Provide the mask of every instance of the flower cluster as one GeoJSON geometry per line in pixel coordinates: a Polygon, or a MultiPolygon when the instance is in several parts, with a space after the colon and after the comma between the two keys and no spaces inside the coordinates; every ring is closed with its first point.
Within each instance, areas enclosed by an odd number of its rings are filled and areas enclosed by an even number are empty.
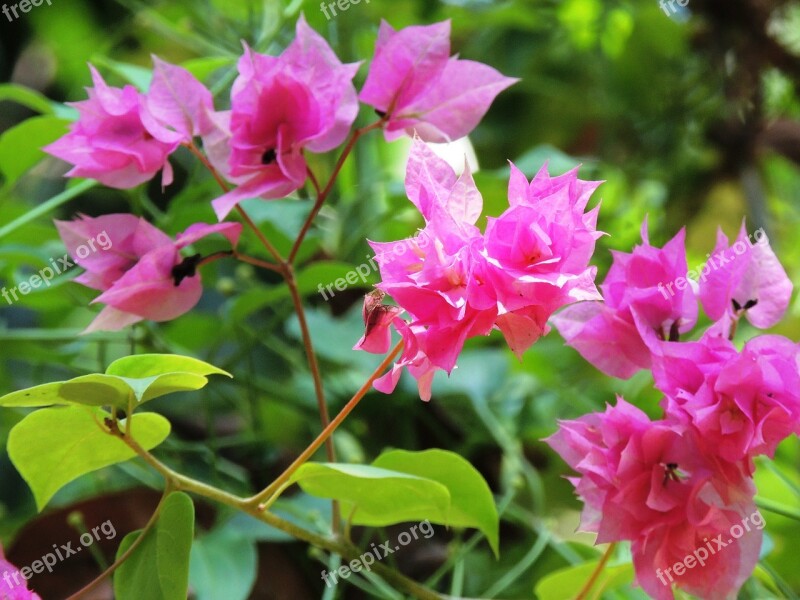
{"type": "Polygon", "coordinates": [[[195,242],[214,233],[222,234],[235,247],[243,226],[237,223],[194,224],[174,240],[145,220],[129,214],[112,214],[94,218],[83,216],[74,221],[56,221],[56,225],[67,248],[77,264],[86,271],[74,280],[102,293],[93,302],[107,305],[85,331],[90,332],[100,330],[117,330],[142,320],[165,321],[173,319],[191,310],[198,302],[202,294],[202,284],[197,269],[201,261],[200,254],[183,257],[180,251],[195,242]],[[114,244],[82,258],[75,249],[92,236],[104,231],[114,244]]]}
{"type": "MultiPolygon", "coordinates": [[[[173,181],[168,157],[182,145],[199,154],[201,143],[206,161],[226,190],[211,203],[220,222],[243,200],[248,198],[281,199],[305,185],[310,175],[305,153],[327,153],[345,142],[359,113],[359,100],[377,111],[387,139],[398,137],[404,131],[430,141],[452,140],[468,135],[488,109],[496,95],[516,81],[483,64],[450,57],[450,22],[410,27],[397,32],[384,21],[380,29],[374,58],[360,96],[352,83],[361,63],[343,64],[325,40],[300,17],[296,27],[296,39],[278,56],[262,55],[245,46],[231,91],[230,110],[216,111],[211,92],[187,70],[154,57],[154,72],[149,90],[145,94],[128,85],[122,88],[110,87],[92,66],[93,88],[88,88],[88,99],[75,104],[80,116],[66,135],[44,149],[73,165],[67,176],[93,178],[114,188],[133,188],[161,173],[163,186],[173,181]]],[[[96,300],[108,305],[89,329],[117,329],[144,318],[160,320],[175,318],[196,304],[201,287],[192,270],[169,289],[170,272],[180,261],[177,250],[212,231],[224,232],[235,244],[233,228],[205,229],[199,223],[175,243],[137,219],[115,216],[120,237],[130,236],[131,252],[116,251],[113,260],[105,256],[77,263],[91,270],[78,281],[105,292],[96,300]]],[[[93,227],[91,219],[58,226],[63,233],[72,231],[71,237],[93,227]]]]}
{"type": "MultiPolygon", "coordinates": [[[[672,583],[702,598],[734,597],[755,566],[761,543],[761,529],[749,530],[740,539],[729,540],[731,527],[754,512],[753,457],[774,454],[777,444],[792,434],[800,434],[800,346],[778,335],[760,335],[746,342],[740,351],[731,340],[739,319],[746,315],[752,325],[766,328],[779,322],[788,305],[792,286],[765,238],[673,297],[659,292],[663,283],[687,275],[683,230],[661,249],[649,245],[644,224],[644,243],[630,254],[616,253],[610,273],[601,287],[605,302],[570,306],[553,320],[562,334],[586,359],[607,374],[628,378],[641,368],[651,368],[657,389],[664,394],[662,420],[654,421],[620,398],[612,409],[561,423],[558,433],[546,440],[580,476],[570,479],[585,504],[580,529],[597,533],[598,543],[630,540],[639,585],[657,599],[673,599],[672,583]],[[703,569],[668,572],[712,539],[724,542],[725,551],[715,554],[703,569]],[[698,299],[715,323],[696,341],[679,341],[697,321],[698,299]]],[[[716,256],[727,250],[727,239],[719,233],[716,256]]],[[[738,242],[743,244],[747,234],[743,225],[738,242]]]]}
{"type": "Polygon", "coordinates": [[[587,202],[599,183],[579,181],[575,171],[551,178],[543,168],[531,182],[512,164],[509,186],[509,208],[498,218],[489,218],[484,234],[476,225],[484,203],[468,168],[460,177],[419,139],[414,142],[407,167],[406,194],[424,217],[425,227],[415,238],[386,243],[372,242],[382,279],[377,289],[393,298],[399,307],[385,307],[369,295],[365,304],[366,333],[356,348],[381,353],[388,351],[390,340],[389,326],[393,324],[404,340],[404,352],[394,368],[374,385],[387,394],[394,389],[404,366],[418,381],[421,398],[430,399],[432,378],[437,370],[451,372],[467,339],[500,329],[511,349],[519,356],[548,331],[547,320],[555,310],[573,302],[600,298],[594,283],[596,269],[588,265],[600,233],[596,230],[597,208],[586,213],[587,202]],[[411,317],[409,323],[398,316],[403,310],[411,317]],[[411,247],[412,251],[395,252],[397,246],[411,247]]]}

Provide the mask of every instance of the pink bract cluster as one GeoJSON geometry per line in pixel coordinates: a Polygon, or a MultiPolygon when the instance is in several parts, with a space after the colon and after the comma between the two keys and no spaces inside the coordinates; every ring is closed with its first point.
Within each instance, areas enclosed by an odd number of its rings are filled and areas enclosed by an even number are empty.
{"type": "Polygon", "coordinates": [[[688,282],[683,230],[661,249],[649,245],[644,224],[644,244],[628,254],[618,252],[602,288],[604,302],[579,304],[565,309],[553,320],[565,339],[603,373],[628,378],[644,367],[652,370],[656,387],[663,395],[664,418],[655,422],[621,398],[604,412],[561,423],[558,433],[546,440],[580,476],[570,479],[585,504],[580,529],[598,534],[598,543],[630,540],[638,583],[655,599],[673,599],[673,585],[704,599],[732,599],[753,570],[761,547],[761,528],[741,527],[755,511],[753,477],[755,456],[773,456],[778,444],[792,434],[800,434],[800,346],[778,335],[764,335],[748,340],[740,351],[731,340],[743,315],[756,327],[773,327],[788,308],[792,285],[764,236],[750,245],[744,226],[733,248],[721,232],[716,249],[696,282],[688,282]],[[699,302],[715,323],[696,341],[679,341],[697,322],[699,302]],[[713,539],[706,563],[691,569],[674,569],[707,545],[713,539]],[[741,528],[744,535],[731,537],[734,526],[741,528]],[[671,285],[684,277],[683,290],[671,285]]]}
{"type": "Polygon", "coordinates": [[[596,230],[597,208],[586,213],[587,204],[598,183],[578,180],[575,170],[552,179],[543,168],[531,182],[512,164],[509,186],[509,208],[498,218],[489,218],[485,233],[476,226],[484,204],[468,168],[460,177],[419,139],[414,142],[407,167],[406,192],[425,220],[425,227],[416,237],[389,243],[372,242],[382,281],[377,287],[396,301],[399,307],[382,307],[368,296],[365,306],[366,333],[356,348],[384,354],[390,346],[389,326],[393,324],[405,341],[403,355],[391,371],[374,385],[386,394],[394,390],[404,366],[417,379],[421,398],[430,400],[432,379],[436,371],[451,372],[467,339],[500,329],[511,349],[519,356],[548,331],[547,319],[559,308],[580,300],[600,299],[594,281],[596,269],[588,264],[600,233],[596,230]],[[410,322],[400,318],[401,310],[408,314],[410,322]],[[380,308],[379,317],[371,316],[380,308]]]}
{"type": "MultiPolygon", "coordinates": [[[[187,70],[154,57],[153,79],[146,94],[129,85],[121,88],[109,87],[92,66],[93,88],[88,89],[89,99],[75,104],[80,116],[66,135],[44,149],[73,165],[67,176],[93,178],[114,188],[133,188],[161,173],[163,186],[173,181],[168,157],[182,145],[203,153],[228,191],[211,203],[221,221],[245,198],[281,199],[305,185],[310,175],[305,154],[329,152],[345,142],[359,113],[359,100],[377,111],[388,140],[408,132],[429,141],[453,140],[468,135],[488,110],[496,95],[516,81],[483,64],[450,57],[450,22],[395,30],[385,22],[380,27],[375,53],[361,97],[352,83],[361,63],[343,64],[325,40],[300,17],[296,27],[296,38],[278,57],[261,54],[246,46],[238,64],[238,76],[231,89],[230,110],[216,111],[211,92],[187,70]]],[[[177,250],[213,230],[193,229],[175,244],[146,223],[116,215],[108,230],[136,247],[117,251],[113,260],[104,255],[77,262],[88,269],[104,269],[113,262],[114,275],[89,273],[77,280],[105,292],[96,300],[108,305],[88,330],[120,328],[142,319],[167,320],[182,314],[195,305],[200,294],[199,279],[193,275],[170,284],[170,271],[179,261],[177,250]],[[166,295],[158,301],[156,292],[166,295]]],[[[79,244],[77,239],[98,223],[87,219],[59,226],[72,252],[79,244]]]]}
{"type": "Polygon", "coordinates": [[[74,280],[102,293],[93,302],[107,305],[85,331],[118,330],[142,320],[165,321],[173,319],[191,310],[198,302],[202,294],[202,286],[198,268],[200,255],[184,257],[180,251],[195,242],[214,233],[222,234],[235,247],[243,226],[237,223],[195,224],[173,239],[143,219],[127,214],[113,214],[94,218],[83,216],[74,221],[56,221],[56,225],[67,248],[77,264],[86,271],[74,280]],[[105,235],[111,243],[82,258],[77,248],[100,234],[105,235]]]}
{"type": "Polygon", "coordinates": [[[40,596],[27,588],[27,582],[16,567],[6,560],[2,546],[0,544],[0,577],[0,600],[41,600],[40,596]]]}

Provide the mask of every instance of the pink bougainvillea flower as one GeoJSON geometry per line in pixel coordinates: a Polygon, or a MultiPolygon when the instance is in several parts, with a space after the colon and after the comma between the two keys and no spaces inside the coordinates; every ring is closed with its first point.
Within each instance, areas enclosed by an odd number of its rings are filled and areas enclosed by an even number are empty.
{"type": "Polygon", "coordinates": [[[154,70],[153,78],[145,98],[146,110],[142,112],[142,119],[148,130],[162,141],[186,144],[192,142],[193,138],[212,133],[213,127],[211,116],[213,109],[213,98],[211,92],[186,69],[166,62],[153,55],[154,70]]]}
{"type": "Polygon", "coordinates": [[[93,178],[110,187],[127,189],[134,187],[153,178],[158,171],[162,171],[162,183],[167,186],[172,180],[172,170],[167,158],[178,147],[178,142],[173,140],[164,141],[146,127],[143,121],[153,122],[154,118],[148,115],[145,96],[129,85],[119,88],[108,86],[95,68],[90,65],[94,87],[86,89],[90,99],[72,104],[79,111],[79,119],[71,125],[69,133],[42,149],[74,166],[66,176],[93,178]]]}
{"type": "Polygon", "coordinates": [[[394,242],[371,242],[383,281],[376,287],[393,298],[410,319],[409,324],[384,311],[373,330],[367,321],[367,331],[357,348],[385,352],[389,345],[390,323],[399,330],[405,342],[404,354],[391,373],[377,384],[384,392],[393,389],[404,365],[419,380],[420,394],[425,399],[430,398],[430,382],[436,369],[451,373],[467,339],[488,334],[495,328],[501,330],[513,351],[520,355],[547,331],[546,322],[554,310],[572,302],[600,297],[593,283],[595,269],[588,265],[597,238],[595,210],[585,213],[586,204],[597,184],[579,181],[575,172],[551,179],[544,169],[531,183],[514,168],[510,190],[511,207],[500,218],[490,220],[485,237],[476,225],[484,202],[467,167],[460,176],[419,139],[415,138],[407,167],[406,194],[425,219],[425,227],[415,237],[394,242]]]}
{"type": "Polygon", "coordinates": [[[698,309],[695,293],[690,281],[681,287],[666,287],[680,277],[686,282],[687,267],[684,243],[685,230],[681,231],[661,249],[649,245],[646,220],[642,228],[643,244],[634,248],[632,254],[613,252],[613,265],[601,287],[604,303],[581,304],[569,307],[552,319],[567,343],[579,351],[584,358],[606,374],[627,379],[640,370],[651,366],[651,352],[660,340],[674,340],[692,328],[696,322],[698,309]]]}
{"type": "Polygon", "coordinates": [[[728,538],[733,525],[756,512],[753,500],[755,487],[739,465],[724,464],[701,451],[694,431],[669,421],[651,421],[643,412],[619,398],[615,407],[608,407],[603,414],[591,414],[574,421],[562,421],[556,434],[545,440],[581,476],[570,479],[584,503],[580,530],[597,533],[597,544],[625,540],[632,541],[632,550],[638,583],[655,599],[673,599],[671,583],[704,598],[728,598],[738,590],[755,566],[761,541],[761,530],[757,527],[749,530],[721,553],[709,559],[709,570],[704,573],[671,573],[673,566],[720,534],[728,538]]]}
{"type": "Polygon", "coordinates": [[[600,183],[578,180],[576,169],[557,177],[550,177],[544,166],[529,184],[524,174],[512,164],[508,193],[510,206],[499,218],[489,218],[486,231],[485,254],[488,265],[485,273],[496,296],[499,316],[496,323],[512,350],[520,357],[538,338],[549,331],[547,321],[555,310],[578,301],[600,299],[594,281],[597,269],[588,265],[598,238],[603,234],[595,229],[599,206],[586,213],[587,202],[600,183]]]}
{"type": "Polygon", "coordinates": [[[713,321],[724,321],[721,333],[727,336],[727,325],[744,313],[748,321],[757,328],[766,329],[777,324],[783,316],[789,304],[793,288],[792,283],[769,245],[769,241],[763,229],[756,231],[754,242],[751,242],[743,222],[735,243],[729,249],[728,239],[720,229],[717,235],[717,243],[709,261],[709,274],[701,277],[699,296],[704,309],[713,321]]]}
{"type": "Polygon", "coordinates": [[[752,472],[752,458],[761,454],[773,456],[778,444],[793,433],[800,434],[800,348],[794,343],[780,336],[761,336],[748,341],[739,353],[730,341],[706,334],[700,341],[666,345],[660,355],[653,358],[657,386],[666,393],[665,408],[668,416],[697,430],[706,450],[730,462],[743,461],[752,472]]]}
{"type": "Polygon", "coordinates": [[[257,197],[271,199],[284,197],[304,184],[308,172],[303,151],[326,152],[340,145],[346,137],[358,112],[357,94],[351,82],[360,64],[342,64],[325,40],[308,26],[302,15],[297,24],[296,38],[279,57],[257,54],[247,47],[238,65],[239,76],[233,85],[231,111],[217,114],[212,118],[216,129],[206,136],[205,143],[210,159],[223,174],[239,187],[212,202],[218,216],[221,220],[243,199],[257,197]]]}
{"type": "Polygon", "coordinates": [[[21,574],[20,570],[6,560],[1,544],[0,546],[0,600],[41,600],[40,596],[27,588],[27,581],[21,574]]]}
{"type": "Polygon", "coordinates": [[[482,118],[497,95],[518,80],[506,77],[487,65],[450,56],[450,21],[424,26],[411,26],[396,32],[386,21],[381,22],[375,53],[366,82],[359,96],[361,101],[375,108],[386,120],[384,132],[388,141],[414,132],[427,142],[442,142],[455,140],[469,134],[482,118]]]}
{"type": "Polygon", "coordinates": [[[224,223],[213,225],[199,223],[191,226],[174,240],[142,219],[125,213],[94,218],[84,216],[75,221],[56,223],[62,238],[75,262],[87,271],[75,280],[103,293],[93,301],[107,305],[85,331],[117,330],[142,320],[167,321],[186,313],[196,305],[202,295],[202,285],[197,269],[201,256],[182,257],[180,250],[213,233],[221,233],[235,247],[242,228],[239,223],[224,223]],[[102,235],[110,242],[83,259],[79,247],[91,239],[100,239],[102,235]]]}

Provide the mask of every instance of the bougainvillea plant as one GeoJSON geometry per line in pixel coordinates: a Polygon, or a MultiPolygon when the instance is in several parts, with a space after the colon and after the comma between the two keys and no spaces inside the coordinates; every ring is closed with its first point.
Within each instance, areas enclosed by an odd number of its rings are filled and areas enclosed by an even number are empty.
{"type": "MultiPolygon", "coordinates": [[[[548,442],[580,476],[571,480],[585,505],[581,528],[597,534],[597,543],[630,542],[637,583],[655,598],[673,598],[673,585],[706,598],[730,598],[754,571],[762,530],[754,525],[735,540],[727,540],[730,529],[754,513],[753,457],[772,454],[780,440],[800,430],[800,381],[797,345],[777,336],[754,337],[739,350],[732,341],[741,316],[762,329],[776,323],[786,309],[792,287],[764,238],[738,252],[747,241],[745,228],[731,251],[721,234],[715,256],[733,256],[703,275],[701,284],[687,283],[683,232],[660,250],[645,242],[631,254],[619,254],[599,291],[590,261],[595,249],[599,205],[587,208],[599,183],[579,180],[576,169],[552,178],[545,166],[530,179],[512,163],[506,211],[481,225],[484,201],[468,167],[458,174],[427,145],[468,136],[485,114],[497,95],[516,82],[486,65],[451,56],[449,22],[397,30],[383,22],[363,89],[352,83],[363,65],[342,63],[325,40],[300,17],[294,41],[277,57],[243,48],[227,110],[216,110],[211,92],[186,69],[155,58],[149,91],[109,86],[93,66],[87,100],[73,104],[79,115],[67,134],[44,149],[73,166],[67,176],[94,179],[111,188],[130,189],[156,178],[165,187],[174,180],[169,157],[180,148],[188,149],[219,184],[218,194],[208,199],[219,223],[195,223],[173,237],[133,214],[114,214],[55,222],[62,240],[83,273],[74,281],[101,293],[92,301],[103,306],[85,332],[121,330],[143,320],[165,322],[191,311],[202,298],[202,266],[218,260],[238,260],[284,278],[296,313],[321,417],[321,432],[277,479],[245,498],[177,472],[150,453],[170,435],[170,421],[142,405],[169,393],[203,389],[211,376],[230,374],[193,357],[140,353],[111,362],[106,371],[18,391],[0,398],[0,406],[36,408],[13,428],[7,452],[43,509],[63,486],[87,473],[138,457],[164,478],[163,498],[147,526],[123,539],[113,566],[72,598],[81,597],[113,573],[116,598],[186,598],[194,509],[189,493],[224,505],[351,562],[364,555],[348,536],[350,525],[380,526],[415,520],[481,530],[495,554],[499,548],[499,515],[488,485],[468,461],[446,450],[388,451],[368,466],[337,463],[331,436],[371,388],[391,394],[405,369],[416,380],[421,400],[430,401],[436,372],[451,373],[467,340],[497,331],[520,358],[554,324],[571,345],[605,374],[624,378],[649,368],[664,396],[664,418],[654,421],[621,398],[603,413],[563,422],[548,442]],[[359,138],[379,129],[388,141],[405,135],[412,139],[405,180],[406,194],[425,224],[419,233],[399,241],[371,241],[382,282],[364,299],[364,332],[354,348],[386,356],[336,417],[329,417],[321,375],[294,267],[304,241],[359,138]],[[306,187],[315,201],[288,251],[281,253],[240,204],[249,198],[277,202],[306,187]],[[333,500],[333,531],[326,535],[300,527],[270,510],[281,494],[295,483],[311,495],[333,500]],[[729,548],[716,554],[703,550],[708,567],[678,571],[674,565],[721,537],[729,548]],[[338,158],[326,182],[317,179],[311,156],[335,152],[338,158]],[[699,303],[716,323],[696,340],[680,341],[697,323],[699,303]],[[238,242],[245,234],[258,240],[268,258],[241,253],[238,242]],[[102,234],[113,243],[92,253],[81,253],[83,243],[102,234]],[[378,115],[372,124],[354,130],[361,103],[378,115]],[[193,246],[212,235],[225,249],[204,255],[193,246]],[[328,462],[310,461],[324,445],[328,462]],[[160,576],[143,581],[152,565],[160,576]],[[56,439],[40,434],[58,426],[56,439]]],[[[442,597],[378,561],[370,569],[396,589],[417,598],[442,597]]],[[[0,582],[2,598],[38,598],[23,583],[0,582]]]]}

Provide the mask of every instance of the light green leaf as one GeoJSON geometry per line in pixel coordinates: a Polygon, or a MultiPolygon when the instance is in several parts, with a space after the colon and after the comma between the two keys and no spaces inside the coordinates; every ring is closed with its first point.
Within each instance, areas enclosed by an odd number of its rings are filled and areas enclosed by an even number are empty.
{"type": "Polygon", "coordinates": [[[319,463],[306,463],[296,471],[292,478],[307,493],[318,497],[340,500],[344,514],[349,516],[354,508],[353,523],[362,525],[381,526],[403,522],[428,520],[446,524],[450,501],[450,494],[445,486],[435,481],[403,473],[362,465],[319,463]]]}
{"type": "Polygon", "coordinates": [[[439,523],[451,526],[477,528],[485,534],[495,554],[499,554],[499,517],[491,490],[482,476],[467,460],[455,453],[438,449],[433,449],[419,452],[396,450],[385,452],[371,464],[376,467],[409,474],[435,481],[445,486],[449,491],[451,503],[446,522],[439,523]]]}
{"type": "MultiPolygon", "coordinates": [[[[534,591],[538,600],[572,600],[578,594],[597,568],[599,560],[589,562],[564,568],[550,573],[538,581],[534,591]]],[[[634,578],[634,570],[631,562],[616,566],[605,566],[586,597],[591,598],[600,598],[603,592],[631,584],[634,578]]]]}
{"type": "MultiPolygon", "coordinates": [[[[194,508],[191,498],[182,492],[173,492],[165,500],[156,524],[141,544],[119,568],[114,578],[114,592],[117,600],[186,600],[188,593],[190,555],[192,548],[195,518],[194,508]]],[[[128,550],[141,532],[133,532],[124,538],[117,552],[117,559],[128,550]]]]}
{"type": "Polygon", "coordinates": [[[91,374],[78,377],[62,383],[59,392],[60,397],[72,403],[93,406],[114,406],[123,407],[127,406],[132,390],[131,386],[121,378],[102,374],[91,374]]]}
{"type": "Polygon", "coordinates": [[[231,374],[208,363],[194,358],[177,355],[159,354],[130,355],[114,362],[106,369],[106,375],[115,375],[129,384],[140,404],[170,393],[181,391],[193,391],[203,388],[208,382],[207,375],[217,374],[232,377],[231,374]]]}
{"type": "Polygon", "coordinates": [[[4,396],[0,397],[0,407],[38,407],[67,404],[71,403],[60,396],[59,391],[63,382],[54,382],[33,387],[10,393],[4,396]]]}
{"type": "Polygon", "coordinates": [[[54,116],[42,116],[31,118],[8,130],[0,138],[0,171],[6,180],[6,185],[14,184],[20,177],[42,159],[46,155],[40,148],[52,142],[67,133],[68,127],[68,121],[54,116]]]}
{"type": "MultiPolygon", "coordinates": [[[[100,426],[109,415],[106,411],[79,406],[42,409],[29,414],[11,430],[8,441],[8,451],[10,459],[32,490],[40,511],[62,487],[81,476],[111,465],[132,459],[137,455],[119,438],[106,432],[100,426]]],[[[151,412],[132,416],[132,433],[138,444],[148,451],[164,441],[170,432],[170,422],[161,416],[151,412]]],[[[124,429],[128,424],[123,420],[119,425],[124,429]]]]}
{"type": "Polygon", "coordinates": [[[167,394],[180,391],[193,391],[203,388],[208,382],[207,375],[220,374],[232,377],[229,373],[202,361],[193,358],[175,355],[148,354],[132,356],[117,360],[109,366],[106,374],[93,374],[81,376],[65,382],[57,382],[19,391],[0,397],[0,407],[24,407],[47,406],[59,404],[79,404],[89,406],[113,406],[126,409],[132,393],[137,405],[167,394]]]}
{"type": "Polygon", "coordinates": [[[190,567],[190,580],[197,600],[247,600],[256,580],[257,570],[257,554],[255,542],[227,528],[215,530],[199,539],[192,548],[190,567]]]}
{"type": "Polygon", "coordinates": [[[232,377],[231,374],[208,363],[194,358],[179,355],[161,354],[144,354],[125,357],[112,362],[106,370],[106,374],[129,378],[144,378],[159,375],[178,373],[187,373],[202,376],[214,374],[219,374],[232,377]]]}

